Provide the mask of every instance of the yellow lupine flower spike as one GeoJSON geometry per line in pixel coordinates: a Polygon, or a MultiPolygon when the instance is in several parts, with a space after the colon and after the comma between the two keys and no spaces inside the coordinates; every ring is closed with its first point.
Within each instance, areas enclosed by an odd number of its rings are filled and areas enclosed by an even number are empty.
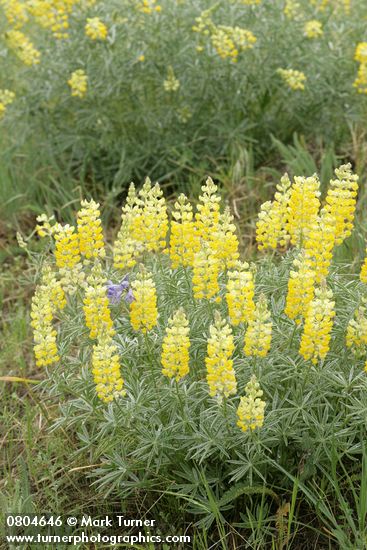
{"type": "Polygon", "coordinates": [[[302,253],[294,259],[288,282],[288,291],[286,300],[285,313],[289,318],[294,320],[299,325],[307,312],[309,305],[313,298],[314,294],[316,275],[309,260],[306,258],[304,253],[302,253]]]}
{"type": "Polygon", "coordinates": [[[56,278],[50,267],[46,266],[43,271],[41,283],[36,289],[35,293],[32,299],[31,314],[31,325],[33,329],[34,343],[34,351],[37,367],[48,366],[57,363],[59,358],[56,342],[56,337],[57,333],[52,324],[53,318],[56,311],[64,308],[66,303],[65,296],[60,283],[56,278]]]}
{"type": "Polygon", "coordinates": [[[353,318],[349,322],[347,327],[346,342],[347,347],[351,348],[354,354],[359,355],[363,355],[366,353],[367,341],[367,325],[366,306],[360,306],[355,312],[353,318]]]}
{"type": "Polygon", "coordinates": [[[200,250],[200,242],[193,218],[192,207],[187,198],[184,194],[180,194],[174,206],[174,210],[172,213],[172,219],[170,229],[170,245],[169,252],[172,268],[175,269],[180,265],[184,267],[193,266],[195,254],[200,250]]]}
{"type": "Polygon", "coordinates": [[[189,323],[182,308],[181,308],[168,320],[168,324],[163,341],[161,361],[162,365],[162,373],[166,376],[178,380],[185,376],[189,371],[189,350],[190,346],[189,331],[189,323]]]}
{"type": "Polygon", "coordinates": [[[253,272],[249,270],[249,266],[247,263],[238,261],[232,270],[227,272],[228,281],[226,287],[226,299],[230,321],[233,326],[237,326],[242,322],[247,323],[254,317],[255,309],[254,297],[255,291],[253,272]]]}
{"type": "Polygon", "coordinates": [[[309,266],[315,273],[315,282],[320,283],[328,274],[333,255],[333,250],[336,243],[336,227],[335,218],[328,213],[324,208],[313,225],[305,232],[304,239],[304,251],[306,260],[309,266]]]}
{"type": "Polygon", "coordinates": [[[248,429],[252,431],[259,427],[262,427],[264,420],[264,411],[267,403],[261,399],[263,392],[260,388],[260,386],[255,375],[253,375],[245,388],[245,396],[241,397],[237,412],[238,419],[237,424],[245,433],[248,429]]]}
{"type": "Polygon", "coordinates": [[[142,210],[138,204],[138,200],[134,184],[131,182],[129,189],[125,205],[122,207],[121,220],[121,226],[114,244],[113,254],[114,258],[114,267],[121,269],[127,269],[133,267],[136,263],[138,258],[144,250],[144,244],[133,237],[133,227],[141,223],[142,215],[142,210]]]}
{"type": "Polygon", "coordinates": [[[266,299],[264,295],[261,295],[257,304],[256,307],[253,318],[249,321],[247,330],[245,334],[244,353],[248,356],[252,356],[265,357],[268,353],[270,349],[272,336],[272,323],[270,317],[270,312],[268,309],[266,299]]]}
{"type": "Polygon", "coordinates": [[[358,176],[352,173],[350,163],[339,167],[335,171],[337,179],[330,181],[330,185],[327,194],[326,199],[325,209],[331,216],[335,218],[335,227],[336,245],[341,244],[346,238],[350,236],[352,231],[358,190],[358,176]]]}
{"type": "Polygon", "coordinates": [[[220,215],[217,229],[213,234],[211,246],[216,256],[219,260],[223,268],[231,268],[235,264],[239,257],[239,251],[238,253],[239,244],[236,232],[236,227],[233,223],[234,218],[230,211],[229,207],[226,207],[223,214],[220,215]]]}
{"type": "Polygon", "coordinates": [[[278,245],[285,246],[288,244],[290,238],[287,230],[288,206],[291,183],[287,174],[284,174],[280,182],[276,187],[276,191],[273,201],[268,201],[262,204],[256,226],[256,238],[259,250],[268,248],[275,249],[278,245]]]}
{"type": "Polygon", "coordinates": [[[108,32],[106,25],[97,17],[87,18],[87,22],[85,26],[85,33],[90,39],[95,40],[106,40],[108,32]]]}
{"type": "Polygon", "coordinates": [[[126,392],[124,389],[124,384],[120,370],[121,367],[116,345],[114,344],[110,334],[106,334],[102,333],[99,338],[97,343],[93,346],[92,363],[92,371],[98,397],[103,401],[107,403],[112,401],[120,396],[124,396],[126,392]]]}
{"type": "Polygon", "coordinates": [[[140,209],[140,214],[133,217],[131,221],[131,230],[132,238],[141,243],[146,250],[152,252],[157,252],[166,247],[166,238],[168,227],[167,205],[161,189],[157,182],[153,187],[148,177],[139,193],[139,197],[137,203],[140,209]]]}
{"type": "Polygon", "coordinates": [[[220,272],[220,262],[207,242],[202,241],[200,250],[194,256],[192,281],[193,287],[193,294],[195,299],[209,299],[214,298],[215,302],[220,302],[220,297],[218,294],[220,289],[218,280],[220,272]]]}
{"type": "Polygon", "coordinates": [[[287,230],[290,236],[291,244],[298,245],[302,244],[305,232],[314,224],[317,218],[320,206],[320,183],[318,177],[315,175],[310,177],[295,177],[290,192],[288,207],[288,215],[287,230]]]}
{"type": "Polygon", "coordinates": [[[100,217],[99,204],[93,200],[87,201],[85,200],[80,203],[82,207],[77,214],[77,220],[79,243],[80,253],[88,260],[92,259],[105,258],[105,253],[102,224],[100,217]]]}
{"type": "Polygon", "coordinates": [[[97,271],[92,273],[88,280],[89,284],[85,290],[84,303],[83,310],[84,310],[86,326],[90,331],[90,338],[94,339],[103,336],[113,336],[115,332],[113,328],[113,323],[109,306],[109,301],[107,295],[106,284],[106,280],[100,277],[97,271]]]}
{"type": "Polygon", "coordinates": [[[223,320],[218,312],[215,313],[215,322],[210,327],[210,335],[207,346],[207,356],[205,360],[207,371],[207,381],[209,388],[210,395],[217,397],[219,402],[224,398],[236,393],[237,389],[237,384],[233,365],[232,354],[234,350],[234,343],[232,331],[229,325],[223,320]]]}
{"type": "Polygon", "coordinates": [[[217,231],[220,214],[220,205],[221,199],[219,195],[217,195],[217,187],[211,178],[208,178],[201,189],[202,193],[199,197],[199,201],[197,205],[197,211],[195,215],[196,226],[200,238],[209,241],[213,238],[214,231],[217,231]]]}
{"type": "Polygon", "coordinates": [[[133,329],[137,331],[139,330],[144,333],[151,330],[156,325],[158,320],[157,297],[156,288],[151,273],[142,268],[136,279],[131,284],[134,299],[130,307],[130,319],[133,329]]]}
{"type": "Polygon", "coordinates": [[[311,360],[314,365],[319,361],[325,358],[329,350],[329,346],[331,335],[331,331],[333,324],[333,319],[335,316],[335,302],[331,299],[333,298],[332,291],[324,287],[315,290],[315,296],[310,304],[306,315],[303,333],[301,338],[300,353],[306,360],[311,360]]]}

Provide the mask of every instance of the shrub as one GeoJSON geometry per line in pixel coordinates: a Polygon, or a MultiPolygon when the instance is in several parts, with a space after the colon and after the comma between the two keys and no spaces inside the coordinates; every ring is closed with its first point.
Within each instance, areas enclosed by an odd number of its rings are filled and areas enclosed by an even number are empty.
{"type": "Polygon", "coordinates": [[[226,518],[239,527],[249,526],[240,498],[269,498],[268,516],[273,502],[278,508],[285,493],[300,490],[324,520],[331,536],[346,548],[361,547],[366,516],[346,498],[337,505],[349,509],[348,525],[341,526],[337,515],[322,503],[319,491],[327,491],[334,478],[334,491],[341,491],[344,482],[337,475],[338,468],[348,468],[350,479],[360,480],[366,430],[366,268],[364,263],[360,277],[332,261],[334,249],[351,233],[359,181],[348,165],[338,168],[324,198],[320,197],[318,176],[283,178],[272,202],[263,205],[257,223],[259,247],[274,250],[250,265],[240,260],[235,225],[228,209],[222,210],[217,188],[210,179],[203,186],[195,214],[187,198],[181,194],[168,213],[161,189],[148,180],[137,194],[132,184],[122,215],[122,224],[112,248],[103,241],[98,205],[93,200],[83,202],[77,217],[77,226],[63,226],[41,215],[37,233],[48,240],[55,254],[43,254],[42,277],[31,304],[37,364],[47,368],[47,377],[40,389],[60,403],[61,414],[57,424],[73,428],[95,467],[93,477],[105,495],[115,492],[124,498],[148,494],[147,508],[160,494],[182,500],[185,510],[207,527],[226,518]]]}

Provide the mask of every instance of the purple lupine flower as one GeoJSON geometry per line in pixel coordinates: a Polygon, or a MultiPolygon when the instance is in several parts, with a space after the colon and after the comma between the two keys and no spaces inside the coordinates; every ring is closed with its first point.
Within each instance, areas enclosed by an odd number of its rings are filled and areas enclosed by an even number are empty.
{"type": "MultiPolygon", "coordinates": [[[[127,275],[122,279],[121,283],[117,284],[112,283],[112,281],[108,281],[107,290],[107,295],[112,305],[118,305],[122,297],[123,292],[127,290],[129,287],[128,277],[127,275]]],[[[131,291],[129,290],[128,294],[131,291]]]]}
{"type": "Polygon", "coordinates": [[[131,304],[135,299],[131,287],[126,294],[125,297],[125,301],[129,304],[131,304]]]}

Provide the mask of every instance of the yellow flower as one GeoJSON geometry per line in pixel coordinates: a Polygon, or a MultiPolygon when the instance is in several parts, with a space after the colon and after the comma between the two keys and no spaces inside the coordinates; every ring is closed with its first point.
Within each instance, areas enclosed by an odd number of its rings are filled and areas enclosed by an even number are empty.
{"type": "Polygon", "coordinates": [[[192,281],[193,285],[193,293],[195,299],[210,299],[214,297],[216,302],[220,302],[219,291],[219,284],[218,280],[220,271],[220,262],[208,244],[204,241],[202,241],[200,250],[194,256],[192,281]]]}
{"type": "Polygon", "coordinates": [[[92,200],[88,201],[84,200],[80,202],[82,207],[77,214],[77,221],[80,253],[88,260],[92,259],[100,259],[105,257],[105,253],[102,224],[100,217],[99,204],[92,200]]]}
{"type": "Polygon", "coordinates": [[[189,333],[189,324],[182,307],[168,321],[168,326],[163,341],[161,361],[162,363],[162,373],[166,376],[178,380],[188,374],[189,370],[189,350],[190,346],[189,333]]]}
{"type": "Polygon", "coordinates": [[[220,216],[220,205],[221,199],[219,195],[217,195],[217,187],[211,178],[208,178],[205,184],[201,187],[202,195],[199,196],[199,201],[197,207],[197,211],[195,215],[196,226],[199,236],[204,240],[209,241],[213,240],[213,236],[217,230],[220,216]]]}
{"type": "Polygon", "coordinates": [[[48,366],[59,362],[59,357],[56,342],[56,331],[53,327],[52,323],[55,312],[64,308],[66,304],[65,296],[60,283],[56,278],[50,267],[46,266],[43,270],[41,283],[36,289],[35,293],[32,299],[31,314],[31,325],[33,329],[34,341],[34,351],[37,367],[48,366]]]}
{"type": "Polygon", "coordinates": [[[293,268],[290,272],[290,276],[288,282],[288,291],[286,300],[285,313],[289,318],[295,320],[296,324],[300,324],[302,319],[304,318],[308,310],[309,305],[314,296],[314,288],[316,275],[308,258],[303,253],[293,260],[293,268]]]}
{"type": "Polygon", "coordinates": [[[290,194],[291,181],[286,173],[281,179],[280,183],[276,187],[277,190],[273,201],[268,201],[262,204],[258,218],[256,229],[256,238],[259,250],[270,248],[275,249],[278,245],[285,246],[288,244],[290,238],[287,229],[288,205],[290,194]]]}
{"type": "Polygon", "coordinates": [[[15,97],[15,93],[9,90],[5,89],[0,89],[0,101],[5,107],[9,105],[14,101],[15,97]]]}
{"type": "Polygon", "coordinates": [[[307,79],[306,75],[302,72],[297,70],[290,69],[286,69],[278,68],[277,72],[281,77],[286,84],[293,90],[305,90],[305,83],[307,79]]]}
{"type": "Polygon", "coordinates": [[[27,6],[26,4],[18,0],[3,0],[0,2],[3,8],[4,14],[9,24],[15,29],[20,29],[28,21],[27,6]]]}
{"type": "Polygon", "coordinates": [[[166,237],[168,229],[168,219],[166,202],[161,189],[157,182],[153,187],[148,177],[139,193],[139,197],[137,201],[138,208],[134,210],[134,214],[131,220],[131,237],[142,245],[143,249],[152,252],[157,252],[166,246],[166,237]]]}
{"type": "Polygon", "coordinates": [[[365,62],[360,64],[357,77],[354,82],[353,85],[357,90],[359,94],[360,93],[367,94],[367,62],[365,62]]]}
{"type": "Polygon", "coordinates": [[[87,91],[88,82],[88,78],[84,70],[78,69],[72,73],[68,82],[69,87],[70,85],[71,91],[71,96],[82,98],[86,95],[87,91]]]}
{"type": "Polygon", "coordinates": [[[354,354],[358,356],[362,356],[366,354],[367,340],[367,326],[366,307],[360,306],[355,312],[353,318],[349,321],[347,329],[346,339],[346,343],[347,347],[351,348],[354,354]]]}
{"type": "Polygon", "coordinates": [[[174,206],[174,210],[172,213],[172,219],[171,223],[169,256],[170,254],[172,268],[175,269],[180,265],[184,267],[193,266],[195,254],[200,250],[200,243],[193,219],[192,207],[187,198],[184,194],[180,194],[174,206]]]}
{"type": "Polygon", "coordinates": [[[158,318],[157,301],[157,297],[156,288],[151,273],[142,268],[135,281],[134,280],[131,284],[134,299],[130,307],[130,319],[133,329],[145,333],[157,325],[158,318]]]}
{"type": "Polygon", "coordinates": [[[252,356],[264,357],[268,354],[271,345],[272,331],[272,325],[270,312],[268,309],[265,296],[261,295],[257,304],[253,316],[249,321],[247,330],[245,334],[244,351],[245,355],[252,356]]]}
{"type": "Polygon", "coordinates": [[[264,420],[264,412],[266,404],[261,398],[263,394],[255,375],[253,375],[245,388],[245,396],[241,397],[239,406],[237,410],[238,419],[237,424],[245,433],[249,428],[252,431],[258,427],[262,427],[264,420]]]}
{"type": "Polygon", "coordinates": [[[140,0],[138,4],[137,5],[137,10],[142,13],[147,14],[151,14],[155,12],[158,13],[162,10],[161,6],[157,4],[157,0],[140,0]]]}
{"type": "Polygon", "coordinates": [[[39,63],[41,54],[33,45],[29,38],[24,34],[21,31],[12,29],[6,32],[6,40],[8,45],[25,65],[31,66],[39,63]]]}
{"type": "Polygon", "coordinates": [[[109,301],[107,296],[106,287],[101,281],[96,281],[96,285],[89,281],[91,284],[88,285],[85,290],[84,303],[83,310],[84,310],[86,326],[90,331],[90,338],[93,339],[99,338],[103,336],[113,336],[115,332],[113,328],[113,323],[109,307],[109,301]]]}
{"type": "Polygon", "coordinates": [[[302,245],[305,233],[311,228],[316,221],[320,205],[319,195],[320,197],[320,182],[316,175],[307,178],[303,177],[295,177],[291,188],[288,206],[288,215],[287,230],[290,236],[291,243],[295,245],[302,245]]]}
{"type": "Polygon", "coordinates": [[[211,247],[214,253],[219,260],[223,269],[233,267],[239,257],[239,251],[238,253],[239,244],[236,232],[236,227],[233,223],[234,218],[230,211],[229,207],[226,207],[223,214],[220,215],[218,225],[216,231],[213,232],[211,247]]]}
{"type": "Polygon", "coordinates": [[[313,226],[309,227],[305,233],[304,240],[304,245],[305,257],[309,266],[315,273],[315,281],[318,283],[328,275],[330,265],[332,260],[336,237],[335,231],[336,229],[335,218],[329,214],[326,210],[322,209],[320,215],[316,220],[313,226]]]}
{"type": "Polygon", "coordinates": [[[284,14],[285,14],[288,19],[295,19],[300,15],[301,11],[301,7],[300,3],[295,0],[285,0],[284,14]]]}
{"type": "Polygon", "coordinates": [[[351,170],[351,163],[339,167],[335,171],[337,179],[330,181],[330,185],[326,197],[325,211],[331,215],[335,220],[335,231],[336,245],[341,244],[346,238],[350,236],[352,231],[358,190],[358,176],[353,174],[351,170]]]}
{"type": "Polygon", "coordinates": [[[85,32],[86,36],[87,36],[93,40],[106,40],[108,32],[106,25],[97,17],[87,18],[87,22],[85,26],[85,32]]]}
{"type": "Polygon", "coordinates": [[[306,22],[304,26],[304,33],[307,38],[317,38],[323,35],[322,23],[320,21],[316,20],[311,20],[307,22],[306,22]]]}
{"type": "Polygon", "coordinates": [[[107,403],[112,401],[117,398],[125,395],[124,384],[120,371],[120,363],[119,356],[117,352],[117,348],[113,341],[109,332],[105,335],[102,331],[97,342],[93,347],[92,362],[92,371],[98,397],[103,401],[107,403]]]}
{"type": "Polygon", "coordinates": [[[359,42],[356,48],[355,55],[354,59],[362,64],[367,64],[367,42],[359,42]]]}
{"type": "Polygon", "coordinates": [[[54,37],[58,39],[63,39],[68,37],[67,29],[69,28],[69,15],[72,11],[73,7],[77,2],[76,0],[32,0],[27,3],[27,7],[30,13],[38,24],[43,28],[51,30],[54,37]]]}
{"type": "Polygon", "coordinates": [[[55,243],[55,254],[56,264],[59,269],[64,268],[73,269],[76,264],[80,262],[79,238],[73,226],[67,225],[63,226],[59,225],[54,235],[55,243]]]}
{"type": "Polygon", "coordinates": [[[179,81],[175,76],[172,65],[168,67],[167,78],[163,81],[163,86],[166,92],[176,92],[180,86],[180,82],[179,81]]]}
{"type": "Polygon", "coordinates": [[[332,299],[332,291],[322,287],[315,290],[315,295],[309,306],[305,319],[303,334],[301,338],[300,353],[306,360],[311,360],[313,364],[317,364],[319,359],[324,359],[328,353],[331,336],[331,331],[333,324],[333,319],[335,315],[335,303],[332,299]]]}
{"type": "Polygon", "coordinates": [[[254,300],[255,288],[253,274],[249,269],[249,264],[238,261],[231,271],[227,271],[228,280],[226,288],[226,299],[230,321],[233,326],[237,326],[242,322],[247,323],[254,317],[255,311],[255,305],[254,300]]]}
{"type": "MultiPolygon", "coordinates": [[[[367,284],[367,254],[362,265],[360,273],[360,279],[363,283],[367,284]]],[[[367,248],[366,251],[367,253],[367,248]]]]}
{"type": "Polygon", "coordinates": [[[136,263],[137,259],[143,251],[144,247],[142,243],[132,236],[133,227],[136,222],[137,217],[139,224],[141,223],[142,213],[139,206],[134,184],[131,182],[125,206],[122,207],[121,222],[122,220],[121,226],[114,244],[113,254],[114,256],[114,267],[121,269],[127,269],[133,267],[136,263]]]}
{"type": "MultiPolygon", "coordinates": [[[[59,269],[59,273],[62,286],[64,290],[71,294],[75,293],[78,287],[79,286],[83,286],[85,276],[82,270],[81,257],[79,247],[79,238],[74,227],[68,225],[62,226],[60,224],[56,224],[52,230],[55,241],[55,254],[56,264],[59,269]]],[[[44,231],[43,226],[40,232],[44,231]]],[[[45,223],[49,225],[48,221],[45,223]]]]}
{"type": "Polygon", "coordinates": [[[216,396],[220,402],[223,398],[236,393],[237,387],[235,372],[233,368],[233,360],[231,359],[234,348],[234,343],[232,331],[229,325],[223,320],[218,312],[215,313],[215,322],[209,327],[210,335],[207,346],[207,356],[205,360],[207,371],[207,381],[209,388],[210,396],[216,396]]]}
{"type": "Polygon", "coordinates": [[[252,32],[237,26],[235,27],[220,25],[218,26],[213,26],[211,36],[211,42],[218,55],[223,59],[229,58],[233,62],[237,62],[238,56],[240,52],[248,49],[252,49],[257,40],[252,32]]]}

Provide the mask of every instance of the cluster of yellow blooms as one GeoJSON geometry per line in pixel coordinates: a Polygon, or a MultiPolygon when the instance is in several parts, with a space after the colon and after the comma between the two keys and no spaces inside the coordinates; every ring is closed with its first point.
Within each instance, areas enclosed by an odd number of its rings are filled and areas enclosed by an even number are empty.
{"type": "Polygon", "coordinates": [[[323,35],[323,31],[322,24],[320,21],[316,20],[311,20],[307,22],[306,22],[304,26],[304,35],[308,38],[312,39],[313,38],[318,38],[323,35]]]}
{"type": "MultiPolygon", "coordinates": [[[[352,351],[356,356],[361,357],[366,355],[367,347],[367,324],[366,309],[365,305],[357,308],[352,319],[350,319],[347,329],[346,342],[347,347],[351,348],[352,351]]],[[[367,359],[365,362],[365,370],[367,373],[367,359]]]]}
{"type": "Polygon", "coordinates": [[[79,211],[77,217],[77,222],[80,253],[84,256],[86,260],[95,259],[101,259],[105,257],[105,250],[104,245],[102,224],[100,218],[99,204],[93,200],[80,202],[82,207],[79,211]]]}
{"type": "MultiPolygon", "coordinates": [[[[142,254],[166,252],[171,270],[184,269],[192,278],[193,298],[219,302],[223,293],[227,305],[228,317],[216,311],[210,327],[205,361],[209,393],[219,401],[237,393],[237,385],[233,357],[235,347],[233,331],[241,325],[245,326],[243,351],[245,356],[263,358],[269,353],[272,337],[272,320],[264,293],[255,300],[255,272],[253,267],[238,259],[238,242],[232,217],[227,209],[222,212],[216,185],[209,178],[202,189],[195,215],[186,195],[180,195],[173,207],[172,221],[168,223],[167,206],[160,187],[147,180],[138,194],[131,185],[122,214],[122,224],[114,248],[114,267],[126,271],[136,264],[142,254]]],[[[292,245],[299,248],[290,273],[285,312],[298,325],[303,324],[299,352],[305,360],[315,364],[325,358],[329,350],[335,311],[333,296],[326,283],[334,247],[351,234],[359,179],[351,172],[350,164],[336,170],[336,179],[331,181],[324,204],[321,208],[318,177],[296,178],[291,182],[287,176],[283,177],[272,202],[260,212],[257,236],[261,248],[292,245]],[[274,228],[274,239],[267,236],[274,228]]],[[[40,236],[51,236],[55,244],[56,274],[47,266],[32,301],[32,325],[34,332],[36,361],[39,366],[54,364],[59,358],[53,324],[55,313],[65,307],[70,284],[65,284],[66,272],[77,274],[78,282],[74,284],[83,296],[83,309],[90,338],[94,341],[91,362],[97,394],[102,401],[109,402],[125,393],[110,304],[118,304],[119,300],[111,301],[110,286],[127,289],[126,277],[119,286],[107,281],[104,265],[106,259],[99,205],[92,200],[83,202],[77,216],[77,226],[54,224],[45,216],[39,216],[37,230],[40,236]]],[[[162,374],[178,381],[189,373],[190,329],[186,312],[182,307],[171,314],[163,337],[161,358],[162,374]]],[[[152,274],[141,264],[131,280],[130,322],[133,329],[145,335],[156,327],[159,319],[157,289],[152,274]]],[[[244,432],[263,425],[265,403],[256,378],[252,376],[238,407],[238,425],[244,432]]],[[[367,346],[367,320],[364,307],[360,307],[348,325],[347,344],[357,354],[365,353],[367,346]]],[[[367,279],[367,259],[361,271],[361,280],[367,279]]]]}
{"type": "Polygon", "coordinates": [[[147,14],[157,13],[161,12],[162,8],[158,3],[157,5],[157,0],[139,0],[138,4],[137,5],[137,10],[142,13],[147,14]]]}
{"type": "Polygon", "coordinates": [[[323,360],[326,356],[329,350],[329,345],[333,320],[335,316],[335,303],[332,299],[332,291],[326,288],[316,288],[314,298],[310,303],[305,317],[304,328],[301,340],[300,349],[300,354],[307,360],[311,360],[313,364],[317,364],[318,360],[323,360]]]}
{"type": "Polygon", "coordinates": [[[131,283],[134,299],[131,304],[130,319],[132,327],[137,331],[139,330],[145,334],[146,332],[151,330],[156,325],[158,320],[157,299],[157,294],[155,285],[151,273],[142,268],[135,280],[131,283]]]}
{"type": "Polygon", "coordinates": [[[253,273],[249,268],[249,264],[238,261],[233,268],[227,272],[228,279],[225,296],[228,308],[228,312],[231,323],[233,326],[237,326],[241,323],[248,323],[253,319],[255,311],[254,294],[255,296],[255,287],[253,273]]]}
{"type": "Polygon", "coordinates": [[[76,69],[71,75],[68,81],[68,85],[70,86],[71,90],[71,95],[75,97],[83,98],[87,93],[88,81],[88,77],[83,69],[76,69]]]}
{"type": "Polygon", "coordinates": [[[189,350],[190,346],[189,331],[189,323],[184,311],[181,307],[168,321],[168,325],[166,331],[163,341],[161,361],[162,365],[162,373],[166,376],[178,380],[184,377],[189,371],[189,350]]]}
{"type": "Polygon", "coordinates": [[[108,30],[105,24],[101,21],[99,17],[95,17],[91,18],[87,18],[87,22],[85,26],[85,32],[86,36],[87,36],[93,40],[106,40],[108,34],[108,30]]]}
{"type": "Polygon", "coordinates": [[[288,86],[293,90],[301,90],[301,91],[305,89],[305,83],[307,79],[306,75],[302,72],[297,70],[278,68],[277,72],[288,86]]]}
{"type": "Polygon", "coordinates": [[[4,115],[6,111],[6,107],[12,103],[14,101],[15,97],[15,93],[9,90],[5,89],[1,89],[0,92],[0,118],[4,115]]]}
{"type": "Polygon", "coordinates": [[[355,53],[355,60],[360,63],[358,71],[357,77],[353,84],[359,93],[363,93],[367,94],[367,42],[360,42],[357,46],[355,53]]]}
{"type": "Polygon", "coordinates": [[[163,85],[165,91],[168,92],[175,92],[179,89],[180,85],[180,84],[179,80],[175,77],[174,71],[172,66],[169,66],[168,69],[167,74],[167,78],[164,80],[163,85]]]}
{"type": "Polygon", "coordinates": [[[284,11],[285,16],[289,19],[295,19],[300,15],[301,11],[301,7],[300,3],[295,0],[285,0],[284,11]]]}
{"type": "Polygon", "coordinates": [[[52,324],[55,313],[64,308],[66,304],[65,295],[60,283],[56,278],[50,267],[46,266],[43,270],[41,283],[38,286],[32,299],[31,314],[31,325],[33,329],[34,339],[34,350],[37,366],[41,367],[51,365],[57,362],[59,358],[56,342],[57,333],[52,324]]]}
{"type": "Polygon", "coordinates": [[[28,5],[29,12],[37,23],[43,28],[51,30],[55,38],[60,39],[68,38],[69,16],[72,12],[74,6],[79,0],[31,0],[28,5]]]}
{"type": "Polygon", "coordinates": [[[8,22],[13,29],[21,29],[28,20],[28,13],[29,5],[26,4],[18,0],[1,0],[0,4],[3,8],[4,14],[8,22]]]}
{"type": "Polygon", "coordinates": [[[215,322],[209,327],[210,334],[207,346],[207,356],[205,360],[207,371],[207,381],[209,388],[210,396],[216,396],[220,402],[222,399],[236,393],[237,389],[237,384],[233,365],[232,354],[234,350],[234,340],[231,328],[225,320],[221,318],[220,314],[216,311],[215,318],[215,322]]]}
{"type": "Polygon", "coordinates": [[[195,224],[193,220],[193,211],[192,206],[184,194],[180,194],[174,206],[174,210],[172,214],[169,251],[172,268],[175,269],[180,265],[184,267],[193,266],[195,254],[200,250],[200,241],[197,235],[195,224]]]}
{"type": "MultiPolygon", "coordinates": [[[[217,54],[223,59],[230,59],[233,63],[237,62],[240,52],[253,48],[257,40],[254,34],[249,30],[236,26],[215,25],[211,18],[211,13],[214,9],[210,9],[202,12],[200,16],[195,19],[196,23],[192,28],[193,31],[198,33],[205,37],[209,37],[212,45],[217,54]]],[[[199,52],[203,50],[203,45],[199,44],[197,48],[199,52]]]]}
{"type": "Polygon", "coordinates": [[[265,296],[261,294],[255,309],[248,323],[248,327],[245,336],[245,342],[244,349],[245,355],[250,356],[264,357],[268,354],[271,345],[272,329],[271,315],[268,309],[265,296]]]}
{"type": "Polygon", "coordinates": [[[39,63],[41,54],[33,45],[29,38],[25,34],[18,30],[12,29],[6,33],[6,41],[8,46],[18,57],[24,64],[30,66],[35,65],[39,63]]]}
{"type": "Polygon", "coordinates": [[[287,173],[281,179],[280,183],[276,187],[276,191],[273,201],[267,201],[261,205],[261,207],[256,227],[256,236],[259,250],[270,248],[275,249],[279,245],[283,247],[288,244],[290,238],[287,229],[289,194],[291,183],[287,173]]]}
{"type": "Polygon", "coordinates": [[[264,421],[264,412],[266,404],[261,398],[263,393],[255,375],[252,375],[250,380],[245,387],[245,396],[241,397],[239,406],[237,412],[238,420],[237,424],[245,433],[249,428],[252,432],[256,428],[262,426],[264,421]]]}
{"type": "MultiPolygon", "coordinates": [[[[299,325],[304,319],[304,330],[302,338],[300,352],[306,359],[310,359],[315,363],[324,358],[328,350],[334,313],[331,292],[325,287],[325,280],[328,275],[335,246],[341,244],[351,233],[356,205],[358,186],[358,177],[352,173],[350,163],[335,170],[336,179],[331,180],[325,199],[325,205],[321,208],[319,187],[320,183],[317,177],[304,178],[294,177],[294,184],[284,186],[274,200],[261,209],[258,222],[257,237],[260,249],[274,248],[279,244],[283,245],[287,240],[284,233],[288,233],[288,241],[299,248],[299,253],[294,259],[288,282],[288,291],[285,308],[285,314],[299,325]],[[282,211],[283,219],[275,215],[278,211],[282,211]]],[[[364,279],[364,269],[362,265],[361,278],[364,279]]],[[[367,283],[367,260],[366,263],[366,279],[367,283]]]]}

